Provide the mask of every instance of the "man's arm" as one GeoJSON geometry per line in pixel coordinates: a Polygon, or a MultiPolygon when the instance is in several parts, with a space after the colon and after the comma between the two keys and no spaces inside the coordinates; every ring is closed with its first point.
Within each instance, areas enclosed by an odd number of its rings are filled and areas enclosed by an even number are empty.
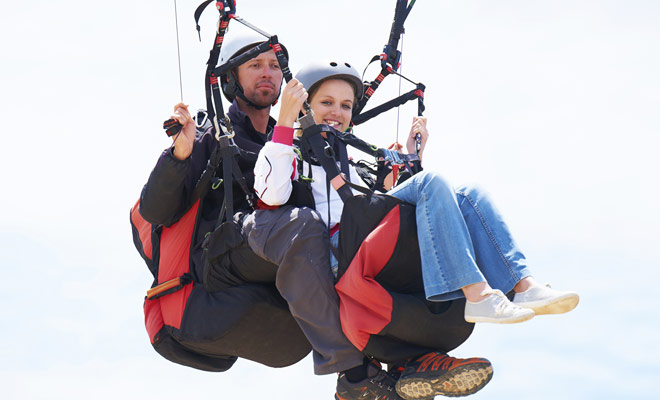
{"type": "Polygon", "coordinates": [[[142,190],[139,211],[143,218],[153,224],[171,225],[182,215],[186,202],[187,193],[185,181],[191,164],[189,159],[183,161],[175,159],[172,154],[172,150],[168,149],[163,154],[152,171],[147,182],[142,190]]]}
{"type": "Polygon", "coordinates": [[[175,112],[171,117],[183,125],[182,131],[174,138],[174,146],[163,153],[159,159],[142,191],[140,205],[140,214],[148,221],[154,224],[170,225],[176,222],[192,204],[192,195],[195,185],[205,168],[214,143],[213,137],[210,132],[205,133],[199,140],[195,139],[196,127],[185,105],[180,103],[175,106],[175,112]]]}

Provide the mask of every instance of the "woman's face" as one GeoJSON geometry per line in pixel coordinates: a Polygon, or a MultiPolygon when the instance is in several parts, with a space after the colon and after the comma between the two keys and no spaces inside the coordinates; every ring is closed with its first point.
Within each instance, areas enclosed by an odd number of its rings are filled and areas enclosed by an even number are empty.
{"type": "Polygon", "coordinates": [[[355,96],[353,86],[346,81],[339,79],[329,79],[322,83],[311,99],[310,105],[314,113],[314,119],[317,124],[326,124],[331,126],[341,132],[345,131],[350,125],[355,96]]]}

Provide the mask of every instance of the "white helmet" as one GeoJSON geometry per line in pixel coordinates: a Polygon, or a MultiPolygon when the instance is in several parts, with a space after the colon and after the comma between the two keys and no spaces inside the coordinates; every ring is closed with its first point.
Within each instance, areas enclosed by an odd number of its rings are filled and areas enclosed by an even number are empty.
{"type": "Polygon", "coordinates": [[[340,61],[328,60],[327,61],[317,62],[309,64],[303,68],[296,74],[295,78],[302,83],[306,90],[309,92],[317,85],[323,81],[330,78],[347,80],[354,87],[355,95],[358,100],[362,98],[363,92],[363,83],[360,75],[358,71],[348,63],[340,61]]]}
{"type": "MultiPolygon", "coordinates": [[[[254,32],[243,33],[232,36],[228,41],[223,42],[220,53],[219,60],[219,65],[223,65],[233,58],[240,55],[262,43],[266,42],[268,39],[261,35],[254,32]]],[[[231,71],[220,76],[221,87],[224,95],[228,101],[233,102],[236,96],[243,97],[243,91],[237,79],[235,71],[231,71]]],[[[280,43],[285,56],[289,57],[286,47],[280,43]]]]}
{"type": "Polygon", "coordinates": [[[223,42],[219,58],[219,65],[222,65],[232,58],[243,53],[251,48],[268,40],[266,37],[255,32],[250,32],[248,33],[242,33],[234,35],[228,35],[230,39],[223,42]]]}

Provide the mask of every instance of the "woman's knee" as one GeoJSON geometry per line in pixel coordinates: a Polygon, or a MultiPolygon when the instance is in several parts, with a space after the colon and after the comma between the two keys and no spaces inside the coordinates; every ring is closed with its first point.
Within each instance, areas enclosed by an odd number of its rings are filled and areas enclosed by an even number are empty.
{"type": "Polygon", "coordinates": [[[432,171],[423,171],[415,175],[415,176],[422,185],[424,187],[428,188],[436,194],[441,193],[451,194],[453,197],[454,190],[453,185],[443,176],[436,172],[432,171]]]}
{"type": "Polygon", "coordinates": [[[469,197],[475,200],[485,199],[490,197],[487,191],[483,187],[478,184],[472,183],[468,184],[462,185],[456,188],[456,193],[464,197],[469,197]]]}
{"type": "Polygon", "coordinates": [[[476,184],[470,184],[466,185],[463,185],[457,188],[456,192],[458,196],[459,205],[466,202],[470,204],[474,207],[476,206],[483,207],[493,207],[492,201],[488,191],[481,186],[476,184]],[[462,197],[465,201],[461,201],[462,197]]]}

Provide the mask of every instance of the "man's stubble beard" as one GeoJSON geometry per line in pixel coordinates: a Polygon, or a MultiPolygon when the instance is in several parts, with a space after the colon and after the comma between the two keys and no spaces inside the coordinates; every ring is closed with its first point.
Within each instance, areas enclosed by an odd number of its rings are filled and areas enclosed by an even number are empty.
{"type": "Polygon", "coordinates": [[[261,107],[265,107],[270,106],[275,103],[279,96],[279,91],[267,97],[264,95],[260,95],[257,90],[256,90],[244,96],[252,103],[261,107]]]}

